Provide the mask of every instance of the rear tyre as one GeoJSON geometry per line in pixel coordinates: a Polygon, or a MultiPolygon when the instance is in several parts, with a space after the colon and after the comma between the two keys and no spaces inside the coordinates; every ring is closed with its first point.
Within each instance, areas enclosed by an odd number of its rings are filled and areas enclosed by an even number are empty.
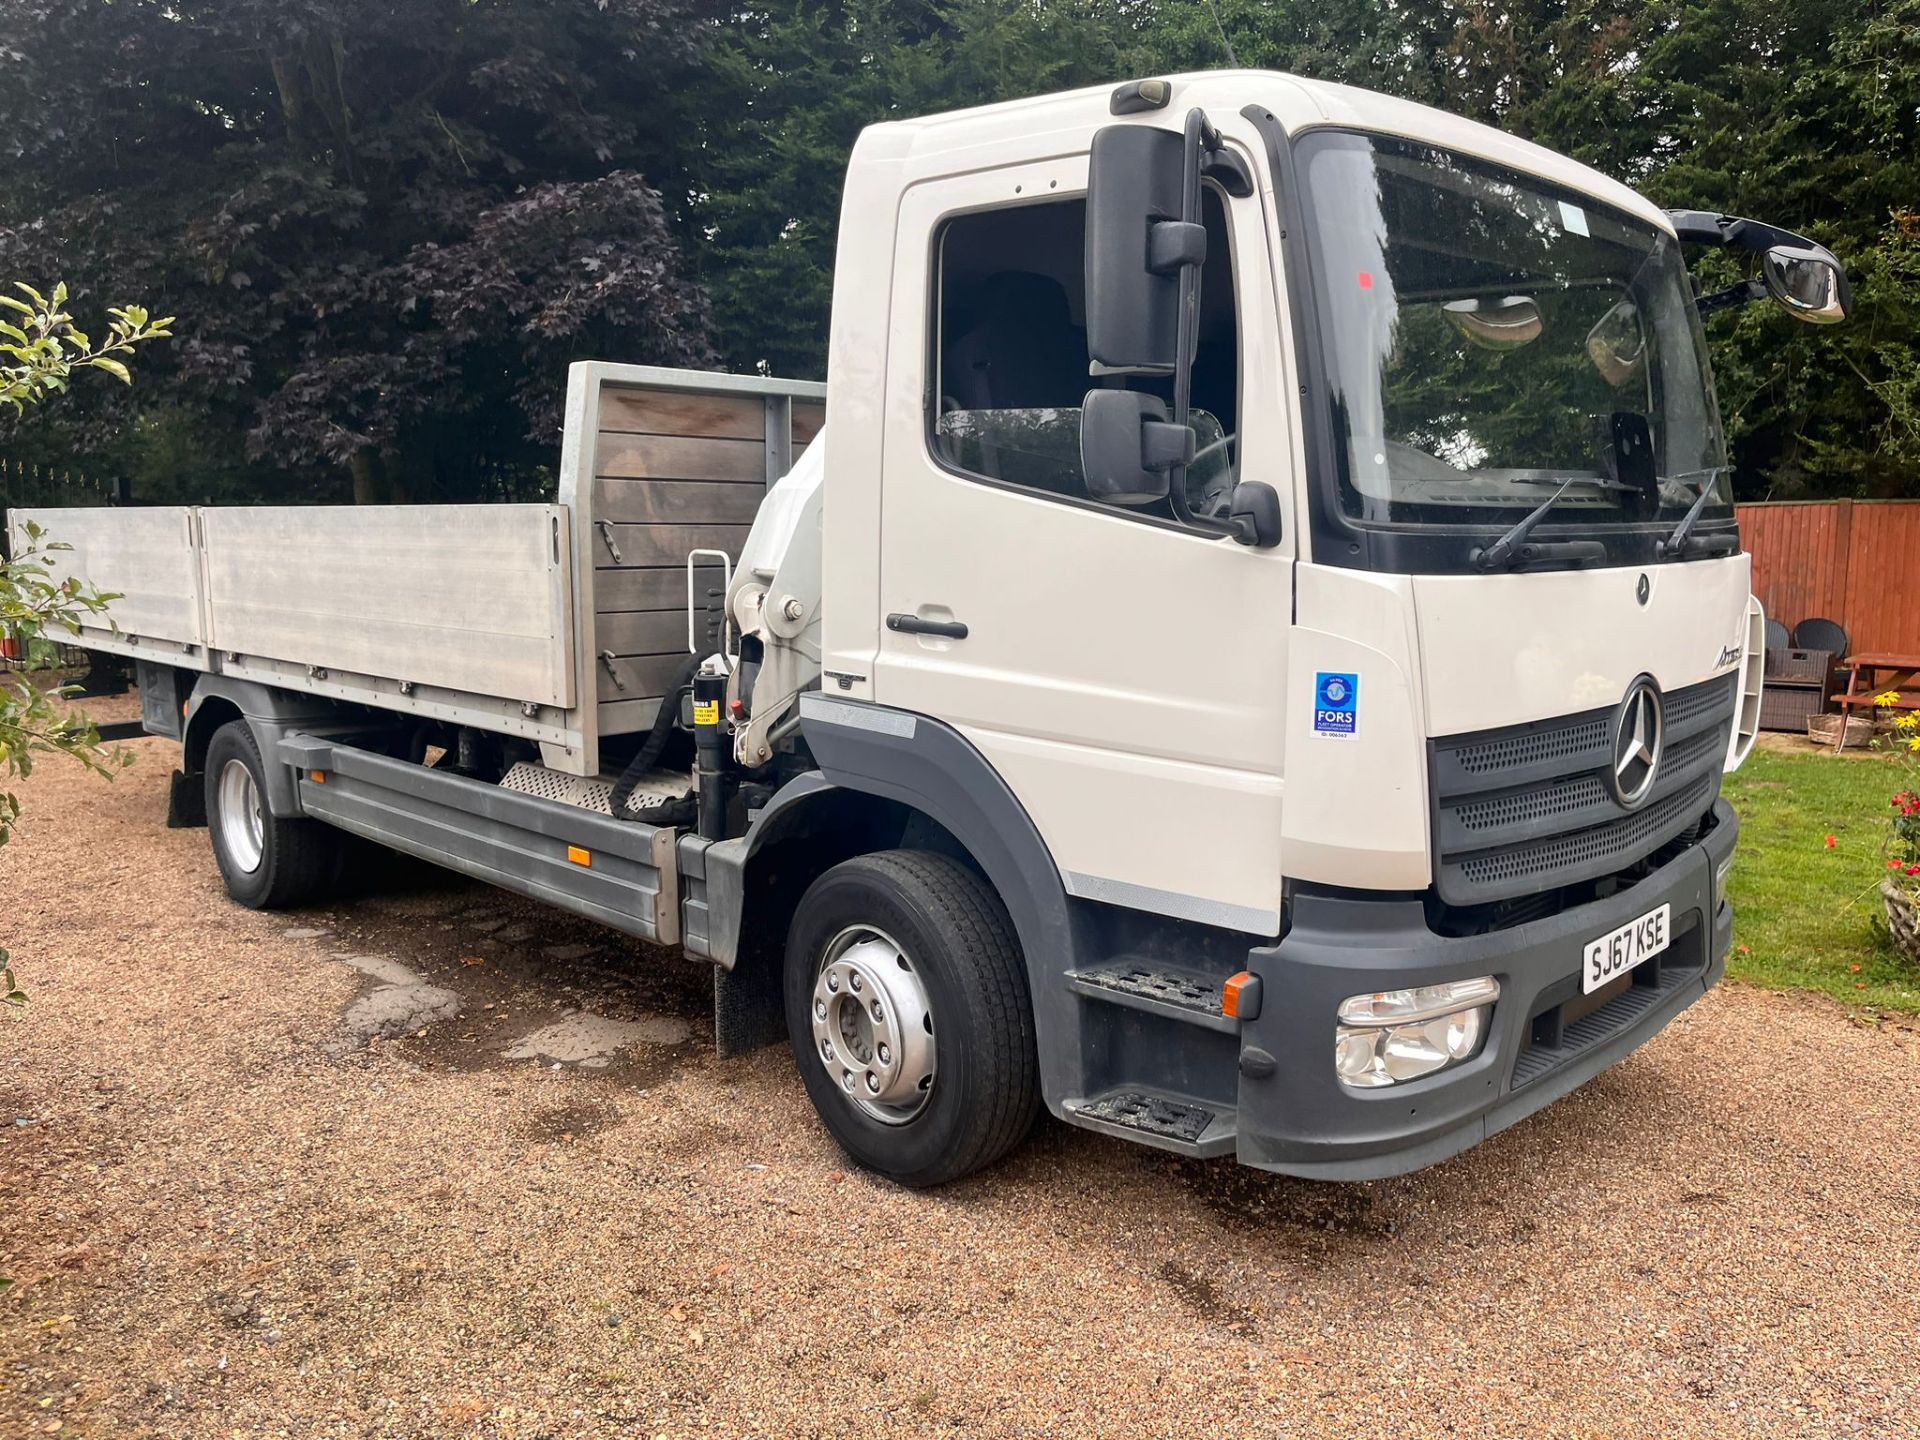
{"type": "Polygon", "coordinates": [[[785,962],[785,1004],[792,1049],[810,1098],[830,1132],[856,1164],[920,1188],[948,1182],[992,1164],[1025,1138],[1039,1107],[1039,1089],[1030,993],[1022,955],[1005,907],[980,875],[949,857],[929,852],[894,850],[856,858],[831,869],[812,884],[795,911],[785,962]]]}
{"type": "Polygon", "coordinates": [[[206,812],[215,857],[232,900],[251,909],[279,909],[310,902],[334,892],[341,879],[345,849],[341,833],[312,819],[274,817],[266,801],[266,768],[258,743],[246,721],[237,719],[222,726],[210,740],[205,762],[206,812]]]}

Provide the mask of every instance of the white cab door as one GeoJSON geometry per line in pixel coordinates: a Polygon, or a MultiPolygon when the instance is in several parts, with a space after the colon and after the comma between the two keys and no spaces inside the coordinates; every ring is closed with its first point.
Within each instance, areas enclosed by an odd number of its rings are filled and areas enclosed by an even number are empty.
{"type": "MultiPolygon", "coordinates": [[[[1084,195],[1086,156],[921,183],[907,192],[896,232],[885,415],[879,634],[874,699],[950,723],[977,746],[1028,810],[1074,895],[1271,935],[1277,932],[1281,900],[1280,815],[1295,521],[1291,506],[1294,445],[1281,399],[1288,393],[1260,194],[1223,201],[1234,266],[1240,479],[1272,483],[1286,512],[1281,546],[1262,550],[1019,485],[978,478],[935,454],[934,415],[977,377],[1026,363],[954,343],[955,314],[939,288],[943,263],[965,269],[979,255],[943,256],[943,224],[957,216],[1084,195]],[[965,639],[900,632],[886,626],[890,614],[964,624],[965,639]],[[970,376],[940,375],[946,355],[962,355],[970,376]]],[[[1029,262],[1061,274],[1056,246],[1029,262]]]]}

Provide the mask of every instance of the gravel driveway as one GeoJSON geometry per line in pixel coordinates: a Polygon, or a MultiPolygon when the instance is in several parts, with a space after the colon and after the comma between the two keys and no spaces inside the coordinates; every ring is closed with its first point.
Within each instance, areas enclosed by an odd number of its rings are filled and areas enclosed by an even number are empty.
{"type": "Polygon", "coordinates": [[[1920,1045],[1912,1028],[1858,1025],[1829,1003],[1723,988],[1622,1067],[1466,1156],[1404,1180],[1336,1188],[1180,1160],[1049,1123],[997,1170],[931,1195],[903,1192],[849,1170],[814,1120],[783,1048],[720,1063],[706,1044],[708,973],[555,912],[397,861],[366,899],[293,915],[253,915],[224,900],[203,832],[162,829],[171,745],[143,739],[137,765],[111,785],[50,765],[23,788],[28,818],[0,858],[0,925],[35,999],[25,1024],[0,1024],[0,1272],[18,1281],[0,1301],[0,1432],[175,1437],[741,1435],[1779,1436],[1920,1434],[1920,1045]],[[369,996],[412,985],[454,996],[391,1024],[367,1023],[369,996]]]}

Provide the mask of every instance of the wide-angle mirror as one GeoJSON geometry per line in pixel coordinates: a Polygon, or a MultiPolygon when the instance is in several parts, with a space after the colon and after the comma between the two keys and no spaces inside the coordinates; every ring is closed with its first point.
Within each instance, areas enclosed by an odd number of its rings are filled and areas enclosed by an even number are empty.
{"type": "Polygon", "coordinates": [[[1543,330],[1540,312],[1535,300],[1524,296],[1508,296],[1497,299],[1468,298],[1446,302],[1440,307],[1448,322],[1471,343],[1480,348],[1493,351],[1517,350],[1537,339],[1543,330]]]}
{"type": "Polygon", "coordinates": [[[1762,278],[1771,297],[1797,319],[1814,324],[1835,324],[1847,319],[1847,300],[1840,268],[1832,256],[1823,250],[1776,244],[1764,252],[1761,263],[1762,278]]]}

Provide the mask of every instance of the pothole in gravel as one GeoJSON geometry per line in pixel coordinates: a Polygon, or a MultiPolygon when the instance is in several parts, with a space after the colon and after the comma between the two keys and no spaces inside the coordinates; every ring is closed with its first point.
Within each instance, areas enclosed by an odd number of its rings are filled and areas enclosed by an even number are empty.
{"type": "Polygon", "coordinates": [[[400,859],[392,871],[374,877],[370,892],[291,919],[286,938],[320,942],[337,962],[355,969],[372,983],[351,1003],[326,1051],[337,1057],[378,1042],[423,1068],[466,1072],[529,1063],[648,1086],[702,1057],[695,1041],[711,1024],[711,972],[707,967],[547,906],[400,859]]]}
{"type": "Polygon", "coordinates": [[[678,1046],[692,1037],[690,1024],[674,1016],[649,1015],[633,1020],[615,1020],[605,1016],[580,1013],[566,1017],[529,1034],[501,1053],[508,1060],[538,1059],[577,1064],[587,1068],[604,1068],[614,1054],[636,1044],[678,1046]]]}

